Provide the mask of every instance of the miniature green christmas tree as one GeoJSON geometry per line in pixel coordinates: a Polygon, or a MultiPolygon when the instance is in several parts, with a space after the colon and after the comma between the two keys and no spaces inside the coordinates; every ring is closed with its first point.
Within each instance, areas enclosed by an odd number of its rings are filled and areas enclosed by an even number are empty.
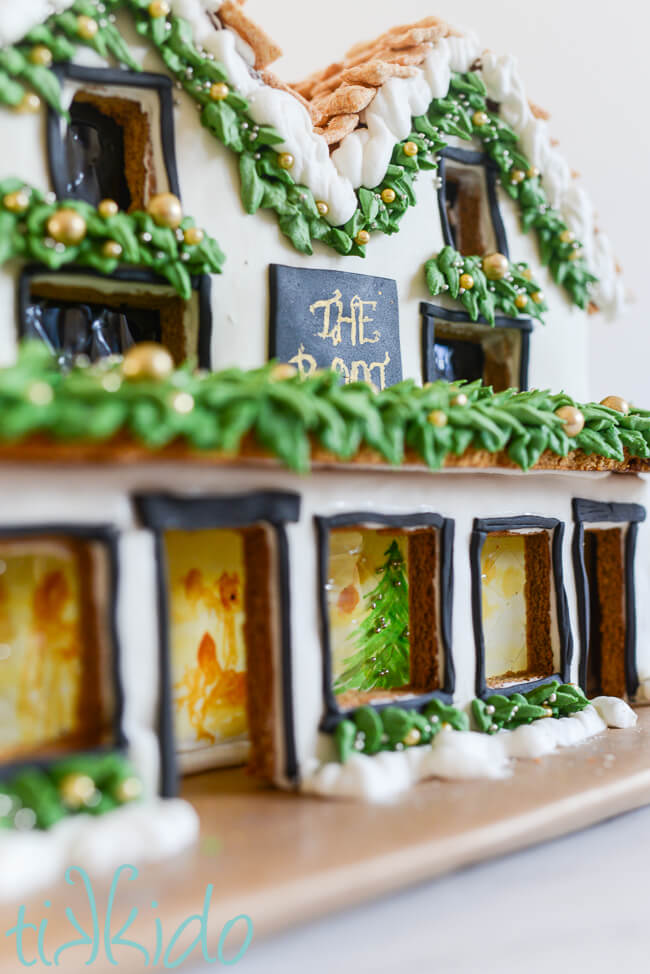
{"type": "Polygon", "coordinates": [[[368,691],[374,689],[394,689],[408,684],[410,677],[409,642],[409,615],[408,584],[405,572],[405,562],[395,539],[385,553],[387,560],[377,572],[380,576],[378,584],[366,597],[368,614],[353,637],[356,651],[344,661],[344,669],[335,682],[334,690],[337,695],[349,690],[368,691]]]}

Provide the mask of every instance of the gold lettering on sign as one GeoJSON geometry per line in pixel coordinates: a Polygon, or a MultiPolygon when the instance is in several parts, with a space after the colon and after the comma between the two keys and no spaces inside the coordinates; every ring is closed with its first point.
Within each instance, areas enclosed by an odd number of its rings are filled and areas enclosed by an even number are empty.
{"type": "Polygon", "coordinates": [[[387,351],[383,363],[375,362],[368,364],[362,360],[352,362],[349,377],[350,382],[364,381],[381,390],[386,387],[385,376],[385,372],[386,368],[390,362],[390,357],[387,351]],[[376,368],[379,373],[379,382],[374,381],[372,374],[376,368]]]}
{"type": "Polygon", "coordinates": [[[289,360],[289,364],[295,365],[298,369],[302,377],[308,377],[315,373],[317,369],[317,363],[315,358],[305,351],[304,344],[301,343],[298,352],[289,360]]]}
{"type": "Polygon", "coordinates": [[[330,340],[335,347],[342,342],[342,325],[350,325],[350,342],[353,346],[378,342],[381,336],[379,330],[374,330],[371,337],[367,337],[365,333],[365,326],[372,323],[374,319],[366,314],[366,306],[372,311],[376,310],[377,301],[364,301],[357,294],[350,299],[350,313],[348,317],[344,313],[344,306],[340,289],[335,289],[332,297],[314,302],[309,308],[310,312],[314,316],[318,310],[323,309],[322,329],[316,335],[325,341],[330,340]],[[333,310],[334,308],[336,316],[334,319],[333,310]]]}

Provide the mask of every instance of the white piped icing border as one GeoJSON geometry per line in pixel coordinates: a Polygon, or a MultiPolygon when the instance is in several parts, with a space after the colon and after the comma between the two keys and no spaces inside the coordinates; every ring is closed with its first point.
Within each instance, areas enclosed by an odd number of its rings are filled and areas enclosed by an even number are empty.
{"type": "MultiPolygon", "coordinates": [[[[232,84],[250,103],[250,115],[257,124],[273,125],[284,138],[277,150],[294,155],[293,178],[330,206],[327,219],[334,227],[346,223],[358,206],[355,190],[361,186],[375,188],[384,178],[395,143],[404,139],[410,132],[412,116],[424,113],[433,98],[446,96],[452,71],[466,72],[477,57],[482,56],[482,74],[491,98],[501,103],[503,117],[521,138],[524,151],[541,172],[543,184],[552,206],[559,209],[567,223],[583,244],[588,267],[599,279],[593,290],[593,301],[611,317],[625,306],[625,288],[608,238],[597,229],[593,205],[582,187],[572,177],[568,163],[552,145],[547,123],[533,116],[514,57],[482,52],[474,35],[442,38],[410,79],[391,79],[383,85],[361,117],[367,127],[350,133],[331,156],[325,140],[314,132],[311,117],[303,105],[289,93],[265,85],[249,68],[254,60],[250,47],[232,29],[216,30],[208,13],[217,11],[221,0],[170,0],[174,13],[190,22],[196,44],[222,61],[232,84]]],[[[0,45],[12,44],[54,12],[68,8],[73,0],[23,0],[19,3],[4,3],[0,9],[0,45]]]]}
{"type": "Polygon", "coordinates": [[[359,798],[367,801],[384,802],[393,800],[419,781],[436,777],[450,780],[495,779],[506,777],[511,773],[513,758],[539,758],[560,748],[578,744],[610,727],[626,728],[636,725],[637,715],[622,699],[600,696],[581,712],[566,718],[539,720],[511,731],[503,731],[494,735],[472,732],[442,731],[430,747],[413,747],[400,752],[385,752],[370,756],[354,753],[345,764],[334,762],[315,766],[301,781],[301,791],[330,797],[359,798]]]}

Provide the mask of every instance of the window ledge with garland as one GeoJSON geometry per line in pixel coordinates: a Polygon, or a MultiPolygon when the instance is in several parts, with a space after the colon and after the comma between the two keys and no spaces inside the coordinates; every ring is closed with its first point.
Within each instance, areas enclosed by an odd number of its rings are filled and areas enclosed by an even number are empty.
{"type": "MultiPolygon", "coordinates": [[[[239,157],[242,201],[247,214],[264,207],[276,213],[281,229],[299,252],[311,254],[314,239],[345,255],[365,256],[372,232],[395,234],[407,209],[417,203],[413,184],[419,171],[438,169],[438,155],[452,136],[469,142],[478,138],[489,158],[497,165],[503,190],[519,205],[522,230],[536,232],[544,265],[549,267],[554,280],[582,310],[588,307],[591,284],[597,280],[588,269],[579,243],[559,212],[549,205],[539,174],[520,150],[518,136],[491,108],[479,71],[453,75],[447,97],[433,100],[426,114],[413,118],[413,131],[395,147],[385,178],[378,187],[357,189],[358,209],[343,227],[333,227],[326,219],[327,203],[316,200],[308,188],[298,185],[291,176],[292,156],[273,149],[284,139],[273,127],[255,124],[248,114],[248,101],[233,88],[223,65],[195,45],[190,23],[172,13],[165,0],[106,0],[101,5],[79,0],[65,12],[51,16],[44,24],[30,32],[21,43],[0,51],[0,103],[21,110],[38,110],[41,98],[64,116],[59,81],[52,69],[55,63],[73,58],[77,45],[85,45],[133,70],[140,70],[114,23],[116,11],[127,11],[133,18],[136,30],[156,48],[170,73],[198,106],[202,125],[239,157]]],[[[504,313],[515,316],[521,312],[540,318],[545,298],[524,264],[508,264],[504,255],[494,255],[488,264],[477,257],[452,258],[447,247],[425,267],[432,295],[446,289],[454,300],[459,299],[475,321],[481,315],[492,324],[495,306],[504,313]]]]}

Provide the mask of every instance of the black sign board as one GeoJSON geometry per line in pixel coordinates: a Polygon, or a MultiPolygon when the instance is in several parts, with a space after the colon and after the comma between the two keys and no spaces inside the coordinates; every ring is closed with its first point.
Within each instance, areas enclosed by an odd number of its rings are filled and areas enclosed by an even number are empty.
{"type": "Polygon", "coordinates": [[[330,368],[338,372],[345,382],[369,381],[379,390],[402,380],[398,298],[396,281],[389,279],[339,271],[298,268],[273,264],[270,268],[270,357],[295,366],[306,376],[321,368],[330,368]]]}

